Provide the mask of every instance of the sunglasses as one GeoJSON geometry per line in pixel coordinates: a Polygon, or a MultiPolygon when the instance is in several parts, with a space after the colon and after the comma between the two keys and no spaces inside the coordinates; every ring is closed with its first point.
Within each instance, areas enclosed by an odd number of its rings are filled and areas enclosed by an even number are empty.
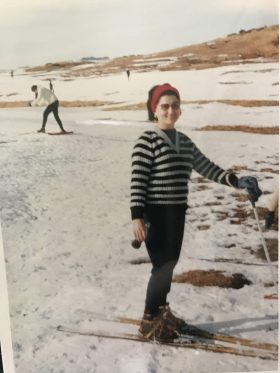
{"type": "Polygon", "coordinates": [[[170,110],[168,109],[171,108],[173,109],[171,110],[179,110],[180,108],[180,104],[178,103],[174,103],[172,104],[160,104],[160,108],[164,111],[170,110]]]}

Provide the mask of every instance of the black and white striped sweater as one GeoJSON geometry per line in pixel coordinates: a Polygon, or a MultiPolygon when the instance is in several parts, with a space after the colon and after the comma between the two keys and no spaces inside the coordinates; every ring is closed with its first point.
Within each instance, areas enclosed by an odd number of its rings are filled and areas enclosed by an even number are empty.
{"type": "Polygon", "coordinates": [[[175,131],[175,142],[173,143],[167,134],[156,126],[153,130],[144,132],[137,141],[134,147],[132,157],[131,198],[131,213],[132,219],[142,218],[146,204],[157,205],[170,205],[187,204],[188,192],[188,183],[193,169],[205,177],[216,182],[235,187],[237,187],[238,178],[235,175],[224,170],[209,160],[184,133],[175,131]]]}

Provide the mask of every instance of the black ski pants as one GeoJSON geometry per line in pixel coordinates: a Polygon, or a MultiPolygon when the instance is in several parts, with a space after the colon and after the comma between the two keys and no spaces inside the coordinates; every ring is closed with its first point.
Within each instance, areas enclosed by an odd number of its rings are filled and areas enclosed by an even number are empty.
{"type": "Polygon", "coordinates": [[[64,131],[64,129],[62,123],[58,114],[58,110],[59,102],[58,100],[48,105],[45,110],[43,114],[43,119],[42,128],[45,129],[48,117],[48,115],[52,112],[61,130],[64,131]]]}
{"type": "Polygon", "coordinates": [[[147,237],[145,242],[149,256],[153,266],[147,288],[145,307],[145,313],[156,315],[160,306],[164,306],[167,302],[167,296],[170,290],[172,281],[173,271],[178,261],[180,255],[184,232],[186,208],[186,205],[148,205],[146,209],[146,219],[148,222],[148,228],[147,237]]]}

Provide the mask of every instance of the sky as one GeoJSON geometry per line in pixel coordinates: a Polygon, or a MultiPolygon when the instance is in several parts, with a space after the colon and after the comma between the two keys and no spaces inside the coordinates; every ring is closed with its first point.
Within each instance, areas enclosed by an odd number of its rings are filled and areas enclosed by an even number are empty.
{"type": "Polygon", "coordinates": [[[247,30],[253,28],[278,24],[278,0],[146,0],[22,0],[0,0],[0,68],[14,69],[21,66],[29,66],[67,60],[77,60],[81,58],[90,56],[101,57],[106,56],[111,58],[128,55],[147,54],[212,40],[243,29],[247,30]]]}

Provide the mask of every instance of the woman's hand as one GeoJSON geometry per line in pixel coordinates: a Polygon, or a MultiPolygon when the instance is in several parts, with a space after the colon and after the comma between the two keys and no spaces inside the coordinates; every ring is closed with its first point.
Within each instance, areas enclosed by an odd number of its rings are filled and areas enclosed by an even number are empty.
{"type": "Polygon", "coordinates": [[[146,239],[147,229],[143,219],[136,219],[132,221],[133,227],[133,234],[136,241],[142,242],[146,239]]]}
{"type": "Polygon", "coordinates": [[[262,195],[262,191],[260,189],[258,185],[257,179],[255,177],[247,176],[242,176],[244,177],[240,177],[238,181],[238,188],[245,189],[247,189],[248,194],[250,199],[253,203],[258,201],[259,197],[262,195]]]}

